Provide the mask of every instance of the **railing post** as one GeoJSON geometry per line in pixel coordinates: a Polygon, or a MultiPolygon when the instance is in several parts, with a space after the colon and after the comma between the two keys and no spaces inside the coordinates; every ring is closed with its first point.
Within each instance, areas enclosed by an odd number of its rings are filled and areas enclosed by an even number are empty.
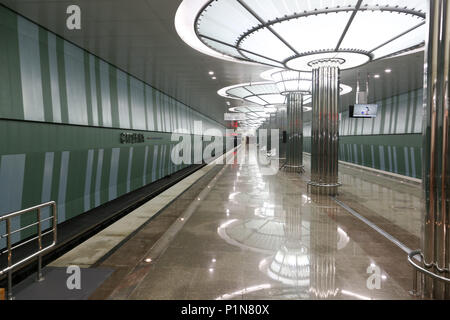
{"type": "Polygon", "coordinates": [[[418,271],[414,268],[413,269],[413,287],[412,294],[413,296],[417,296],[418,292],[418,278],[417,280],[418,275],[418,271]]]}
{"type": "MultiPolygon", "coordinates": [[[[39,207],[37,210],[38,234],[38,243],[39,251],[43,250],[42,249],[42,236],[41,217],[41,210],[39,207]]],[[[43,281],[44,279],[42,275],[42,256],[41,252],[38,256],[38,266],[37,281],[43,281]]]]}
{"type": "Polygon", "coordinates": [[[425,276],[422,272],[419,272],[420,278],[420,296],[422,299],[425,298],[424,293],[424,288],[423,290],[424,286],[425,276]]]}
{"type": "Polygon", "coordinates": [[[57,210],[55,201],[49,202],[8,214],[4,216],[0,217],[0,222],[6,221],[6,231],[5,235],[1,235],[2,238],[6,238],[7,242],[6,248],[7,258],[7,267],[2,270],[0,270],[1,274],[7,273],[7,299],[12,300],[14,299],[12,289],[12,278],[14,269],[16,269],[24,263],[33,259],[38,258],[37,280],[40,281],[44,280],[42,269],[42,257],[43,253],[48,251],[48,250],[56,245],[57,239],[57,210]],[[37,226],[38,235],[23,243],[13,246],[12,241],[11,220],[25,213],[34,211],[37,210],[37,221],[25,227],[13,231],[14,234],[28,228],[37,226]],[[13,250],[31,241],[35,241],[37,238],[39,250],[27,257],[13,264],[12,251],[13,250]],[[41,219],[41,208],[52,206],[52,211],[53,217],[41,219]],[[43,237],[52,231],[53,235],[53,243],[44,248],[43,247],[43,237]],[[43,233],[42,226],[43,221],[53,221],[52,230],[47,232],[43,233]]]}
{"type": "MultiPolygon", "coordinates": [[[[7,220],[6,218],[6,225],[7,245],[7,253],[8,267],[9,269],[12,265],[12,261],[11,240],[11,222],[9,217],[7,220]]],[[[13,300],[12,285],[12,271],[10,268],[8,271],[8,292],[7,297],[8,295],[8,300],[13,300]]]]}

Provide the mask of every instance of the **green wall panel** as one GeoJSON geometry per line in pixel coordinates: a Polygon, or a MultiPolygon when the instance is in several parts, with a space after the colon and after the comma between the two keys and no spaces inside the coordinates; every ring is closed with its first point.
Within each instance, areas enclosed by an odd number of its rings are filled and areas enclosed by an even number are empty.
{"type": "MultiPolygon", "coordinates": [[[[405,134],[401,135],[346,136],[340,137],[339,156],[339,160],[377,169],[408,176],[420,179],[422,170],[421,164],[422,138],[422,134],[405,134]]],[[[311,137],[304,137],[304,152],[311,153],[311,137]]]]}
{"type": "MultiPolygon", "coordinates": [[[[186,164],[175,166],[171,164],[170,153],[172,145],[170,132],[181,127],[193,135],[194,121],[203,121],[203,129],[215,128],[224,133],[225,129],[222,125],[202,115],[188,106],[163,93],[24,18],[17,15],[5,7],[0,5],[0,136],[0,215],[52,200],[57,201],[59,222],[63,222],[113,199],[164,177],[186,167],[186,164]],[[145,143],[129,145],[120,144],[119,134],[132,129],[140,131],[148,139],[145,143]]],[[[36,217],[32,214],[13,221],[13,227],[24,226],[36,217]]],[[[14,242],[26,237],[35,230],[30,229],[14,236],[14,242]]],[[[49,216],[49,210],[43,210],[42,215],[49,216]]],[[[0,232],[4,232],[4,225],[0,225],[0,232]]],[[[0,247],[5,243],[0,240],[0,247]]]]}
{"type": "MultiPolygon", "coordinates": [[[[400,95],[387,98],[376,102],[379,106],[378,115],[375,119],[360,119],[350,118],[347,110],[340,114],[340,143],[339,156],[340,160],[416,178],[421,178],[422,130],[422,119],[423,89],[418,89],[400,95]]],[[[311,122],[304,122],[304,151],[311,152],[311,122]]]]}
{"type": "Polygon", "coordinates": [[[2,84],[0,91],[0,118],[64,123],[83,125],[95,125],[118,128],[167,132],[172,132],[182,123],[188,124],[192,132],[192,121],[203,121],[205,128],[214,127],[224,132],[224,127],[148,85],[35,24],[28,20],[15,14],[5,7],[0,7],[0,80],[2,84]]]}
{"type": "MultiPolygon", "coordinates": [[[[21,192],[15,192],[14,197],[21,197],[13,206],[11,201],[0,202],[0,212],[5,213],[52,200],[57,201],[59,223],[63,222],[111,200],[175,172],[188,165],[174,166],[171,161],[171,148],[178,142],[171,142],[171,133],[144,132],[145,142],[131,145],[120,144],[120,135],[125,130],[23,121],[0,120],[0,135],[9,139],[0,139],[0,171],[9,171],[12,164],[19,173],[0,181],[0,190],[7,189],[11,183],[19,186],[21,192]],[[12,157],[20,157],[24,159],[24,165],[16,167],[13,161],[8,161],[9,165],[2,167],[4,160],[12,157]],[[15,181],[19,176],[23,181],[19,183],[15,181]]],[[[35,219],[35,215],[28,215],[21,219],[20,226],[24,226],[35,219]]],[[[22,231],[22,238],[31,234],[34,230],[22,231]]],[[[208,144],[204,141],[203,148],[208,144]]],[[[44,215],[49,216],[47,210],[44,215]]]]}
{"type": "Polygon", "coordinates": [[[0,116],[9,118],[24,119],[22,93],[22,88],[20,72],[20,61],[18,37],[17,24],[17,16],[9,10],[0,9],[0,41],[1,45],[0,52],[0,103],[1,107],[0,112],[0,116]]]}

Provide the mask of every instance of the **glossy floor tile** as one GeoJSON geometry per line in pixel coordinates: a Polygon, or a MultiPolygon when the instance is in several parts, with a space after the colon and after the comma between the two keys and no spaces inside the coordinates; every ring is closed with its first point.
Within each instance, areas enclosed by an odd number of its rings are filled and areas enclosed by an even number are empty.
{"type": "MultiPolygon", "coordinates": [[[[191,198],[188,196],[191,192],[189,190],[193,184],[197,184],[199,179],[206,175],[215,168],[215,165],[211,164],[205,166],[161,193],[140,207],[125,216],[68,252],[51,263],[50,266],[55,267],[66,267],[72,265],[76,265],[84,267],[91,267],[113,250],[135,232],[147,223],[151,219],[158,214],[170,204],[172,205],[166,211],[165,217],[169,215],[168,211],[173,210],[183,202],[181,200],[190,202],[191,198]],[[182,199],[178,197],[186,192],[182,199]],[[173,203],[174,199],[178,199],[175,205],[173,203]]],[[[225,158],[231,156],[232,152],[229,152],[221,157],[225,158]]]]}
{"type": "MultiPolygon", "coordinates": [[[[308,175],[280,172],[269,176],[261,165],[247,163],[219,166],[169,206],[98,267],[116,268],[117,273],[90,298],[101,299],[411,299],[409,292],[412,282],[412,270],[407,264],[405,252],[342,208],[330,197],[313,196],[305,191],[308,175]]],[[[381,177],[371,181],[372,176],[362,177],[359,171],[346,168],[340,173],[344,186],[339,198],[343,201],[351,199],[363,209],[363,214],[389,226],[397,226],[395,237],[408,239],[412,245],[418,236],[418,208],[409,213],[411,220],[406,216],[409,206],[419,206],[416,197],[395,184],[390,191],[391,181],[381,177]]]]}

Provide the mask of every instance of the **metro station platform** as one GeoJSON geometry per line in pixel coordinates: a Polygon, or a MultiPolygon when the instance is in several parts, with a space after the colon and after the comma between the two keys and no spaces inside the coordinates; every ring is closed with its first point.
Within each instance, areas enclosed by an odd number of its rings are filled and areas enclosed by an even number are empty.
{"type": "MultiPolygon", "coordinates": [[[[48,266],[44,270],[64,269],[71,265],[80,265],[82,278],[96,272],[102,275],[96,283],[81,288],[89,291],[82,299],[160,299],[164,300],[231,299],[351,299],[362,300],[395,299],[415,299],[410,293],[413,273],[407,262],[408,251],[419,247],[421,213],[420,206],[420,184],[409,178],[391,177],[340,163],[340,180],[343,185],[337,197],[313,196],[307,192],[309,156],[305,155],[306,174],[280,172],[272,176],[264,176],[258,164],[238,164],[236,158],[245,150],[243,146],[226,156],[234,158],[235,164],[210,165],[193,174],[80,245],[48,266]]],[[[33,289],[22,285],[17,292],[17,300],[21,297],[45,299],[45,295],[35,286],[45,287],[45,281],[40,284],[32,283],[33,289]]],[[[81,294],[74,292],[63,296],[71,300],[71,294],[81,294]]],[[[62,291],[52,290],[53,296],[62,291]]]]}

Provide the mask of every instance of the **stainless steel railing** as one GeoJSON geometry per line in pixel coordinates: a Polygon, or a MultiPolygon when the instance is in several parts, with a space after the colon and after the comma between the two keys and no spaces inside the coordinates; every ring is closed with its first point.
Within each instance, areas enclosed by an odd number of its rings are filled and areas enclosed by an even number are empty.
{"type": "Polygon", "coordinates": [[[7,267],[3,269],[0,269],[0,276],[6,273],[8,274],[8,284],[7,295],[9,300],[13,300],[12,285],[12,275],[15,269],[38,256],[38,281],[43,281],[42,270],[42,254],[55,246],[57,238],[57,222],[56,203],[52,201],[32,207],[8,214],[0,217],[0,223],[5,222],[6,224],[6,234],[0,234],[0,240],[7,238],[6,239],[6,249],[0,249],[0,255],[7,254],[7,267]],[[36,240],[38,245],[37,251],[17,262],[13,262],[13,250],[14,250],[36,240]],[[11,230],[11,220],[24,214],[32,211],[36,211],[36,221],[30,224],[15,230],[11,230]],[[12,244],[12,236],[22,231],[35,226],[37,226],[37,235],[15,245],[12,244]],[[50,245],[43,247],[43,237],[53,233],[53,240],[50,245]],[[47,207],[51,207],[51,213],[49,217],[42,219],[41,214],[41,210],[47,207]],[[51,226],[43,231],[42,229],[42,222],[51,221],[51,226]]]}
{"type": "MultiPolygon", "coordinates": [[[[421,272],[421,279],[425,275],[432,277],[432,278],[443,282],[450,283],[450,279],[439,275],[426,269],[415,262],[414,259],[416,256],[420,256],[420,261],[424,261],[423,254],[421,250],[411,251],[408,255],[408,261],[413,268],[414,268],[413,273],[413,292],[412,290],[413,295],[418,295],[418,273],[421,272]]],[[[438,272],[445,273],[450,271],[447,269],[441,269],[436,266],[438,272]]],[[[431,268],[435,265],[433,264],[429,265],[426,265],[426,267],[431,268]]]]}

